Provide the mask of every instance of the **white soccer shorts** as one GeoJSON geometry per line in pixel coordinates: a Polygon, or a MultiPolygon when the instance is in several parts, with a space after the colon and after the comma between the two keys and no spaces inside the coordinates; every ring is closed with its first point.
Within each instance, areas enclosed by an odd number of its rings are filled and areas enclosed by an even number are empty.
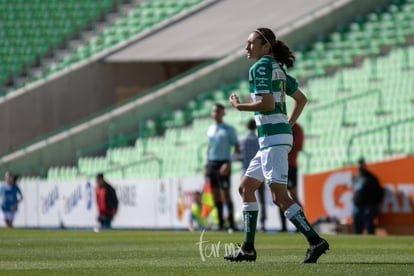
{"type": "Polygon", "coordinates": [[[251,161],[245,173],[246,176],[253,178],[261,182],[265,182],[268,186],[273,183],[287,184],[288,180],[288,154],[291,149],[291,147],[287,145],[276,146],[267,148],[257,152],[255,156],[251,161]]]}

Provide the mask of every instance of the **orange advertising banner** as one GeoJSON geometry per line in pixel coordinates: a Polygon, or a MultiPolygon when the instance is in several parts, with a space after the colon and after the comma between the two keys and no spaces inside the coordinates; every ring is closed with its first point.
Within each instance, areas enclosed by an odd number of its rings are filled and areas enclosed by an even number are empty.
{"type": "MultiPolygon", "coordinates": [[[[414,233],[414,157],[407,157],[400,159],[392,160],[376,163],[371,163],[367,164],[367,169],[377,176],[381,184],[385,189],[385,194],[384,199],[380,207],[379,224],[386,229],[388,233],[410,232],[414,233]]],[[[352,198],[352,176],[357,170],[356,166],[352,166],[336,170],[316,174],[304,175],[304,210],[309,221],[314,222],[319,218],[329,217],[337,219],[343,223],[352,223],[352,211],[353,207],[352,198]]]]}

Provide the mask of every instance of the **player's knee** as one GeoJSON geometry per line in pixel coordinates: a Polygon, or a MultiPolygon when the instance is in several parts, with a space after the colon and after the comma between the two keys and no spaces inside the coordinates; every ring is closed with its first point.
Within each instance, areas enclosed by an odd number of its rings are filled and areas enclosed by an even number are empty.
{"type": "Polygon", "coordinates": [[[256,189],[252,189],[252,187],[248,185],[242,185],[244,184],[240,185],[238,190],[240,195],[242,196],[254,194],[255,190],[256,189]]]}

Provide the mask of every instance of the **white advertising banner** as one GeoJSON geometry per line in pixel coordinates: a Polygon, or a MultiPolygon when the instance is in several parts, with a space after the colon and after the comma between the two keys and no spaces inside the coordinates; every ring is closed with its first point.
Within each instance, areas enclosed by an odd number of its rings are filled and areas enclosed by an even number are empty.
{"type": "MultiPolygon", "coordinates": [[[[112,223],[113,228],[145,228],[168,229],[182,229],[188,227],[191,206],[194,192],[203,190],[205,181],[203,176],[198,176],[189,178],[138,180],[119,180],[109,181],[116,191],[119,199],[119,209],[112,223]]],[[[14,223],[15,227],[74,228],[87,228],[96,226],[97,212],[95,194],[95,180],[77,179],[79,180],[54,182],[49,181],[20,183],[18,184],[23,192],[24,200],[19,206],[14,223]]],[[[238,188],[241,177],[240,173],[233,173],[231,195],[233,200],[236,223],[242,229],[242,203],[238,188]]],[[[266,229],[280,229],[279,211],[272,201],[269,189],[266,186],[266,206],[267,212],[266,229]]],[[[4,227],[3,218],[0,223],[0,227],[4,227]]],[[[260,218],[257,225],[260,226],[260,218]]],[[[289,229],[293,226],[289,224],[289,229]]]]}
{"type": "Polygon", "coordinates": [[[113,221],[113,227],[126,228],[152,228],[156,225],[155,220],[155,200],[156,196],[155,192],[156,181],[152,180],[121,180],[117,181],[112,181],[111,184],[116,190],[119,201],[119,205],[118,212],[113,221]]]}

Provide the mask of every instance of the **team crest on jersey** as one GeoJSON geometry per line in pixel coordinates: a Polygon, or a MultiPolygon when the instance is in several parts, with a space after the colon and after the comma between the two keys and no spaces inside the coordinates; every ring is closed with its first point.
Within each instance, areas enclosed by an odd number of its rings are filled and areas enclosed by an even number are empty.
{"type": "Polygon", "coordinates": [[[263,75],[262,76],[266,74],[265,72],[266,68],[262,66],[261,66],[257,68],[256,71],[259,75],[263,75]]]}

